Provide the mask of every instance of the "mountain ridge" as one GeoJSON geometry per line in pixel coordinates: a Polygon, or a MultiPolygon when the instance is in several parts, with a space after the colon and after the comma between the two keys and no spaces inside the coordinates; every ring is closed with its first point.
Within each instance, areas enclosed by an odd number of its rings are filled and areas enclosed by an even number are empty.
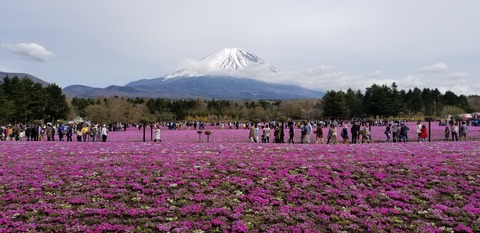
{"type": "Polygon", "coordinates": [[[30,79],[31,80],[36,83],[40,83],[43,87],[45,87],[49,85],[49,83],[33,75],[27,73],[15,72],[6,72],[0,71],[0,82],[2,82],[4,78],[8,76],[10,78],[17,77],[21,79],[26,78],[30,79]]]}

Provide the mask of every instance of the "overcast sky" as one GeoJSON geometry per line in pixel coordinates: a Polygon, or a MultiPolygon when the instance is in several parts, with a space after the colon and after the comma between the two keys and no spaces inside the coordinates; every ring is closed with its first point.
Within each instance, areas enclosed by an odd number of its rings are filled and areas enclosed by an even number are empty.
{"type": "Polygon", "coordinates": [[[317,90],[345,90],[350,88],[363,90],[374,83],[391,85],[395,81],[402,90],[417,87],[437,88],[441,91],[451,90],[458,94],[480,94],[480,1],[472,0],[422,0],[334,1],[312,0],[245,0],[241,1],[219,0],[142,0],[138,1],[122,0],[89,0],[75,1],[53,0],[0,0],[0,71],[29,73],[48,82],[53,82],[62,87],[77,84],[99,87],[111,85],[123,85],[139,79],[160,77],[177,70],[186,59],[201,59],[226,47],[245,48],[281,71],[283,75],[277,78],[279,82],[294,83],[317,90]]]}

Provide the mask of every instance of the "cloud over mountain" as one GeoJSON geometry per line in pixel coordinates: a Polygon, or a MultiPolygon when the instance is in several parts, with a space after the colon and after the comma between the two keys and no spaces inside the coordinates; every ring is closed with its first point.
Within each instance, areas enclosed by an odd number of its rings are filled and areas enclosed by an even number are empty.
{"type": "Polygon", "coordinates": [[[46,62],[55,56],[55,54],[47,49],[41,45],[34,43],[19,43],[17,44],[3,44],[2,43],[1,48],[5,49],[11,52],[12,53],[24,58],[41,62],[46,62]]]}

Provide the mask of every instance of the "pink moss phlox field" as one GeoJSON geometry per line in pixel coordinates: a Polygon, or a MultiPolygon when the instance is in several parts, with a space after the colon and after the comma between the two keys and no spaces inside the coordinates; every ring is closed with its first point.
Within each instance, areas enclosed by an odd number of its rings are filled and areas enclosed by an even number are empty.
{"type": "Polygon", "coordinates": [[[0,232],[101,232],[105,231],[118,232],[338,232],[438,232],[446,231],[467,232],[480,232],[480,177],[479,142],[385,143],[346,145],[303,145],[247,143],[179,143],[171,142],[153,143],[109,142],[103,143],[57,142],[1,142],[0,158],[0,232]]]}

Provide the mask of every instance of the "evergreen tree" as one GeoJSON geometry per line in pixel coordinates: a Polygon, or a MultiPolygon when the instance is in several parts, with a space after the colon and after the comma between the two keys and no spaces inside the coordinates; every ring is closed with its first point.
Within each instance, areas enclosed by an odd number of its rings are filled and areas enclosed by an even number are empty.
{"type": "Polygon", "coordinates": [[[0,123],[2,124],[6,124],[11,122],[12,116],[14,112],[14,105],[13,101],[9,100],[5,94],[3,88],[0,88],[0,105],[2,109],[1,108],[0,115],[0,123]]]}
{"type": "Polygon", "coordinates": [[[356,93],[353,90],[349,88],[346,93],[345,97],[348,105],[350,116],[351,117],[356,118],[360,117],[364,115],[363,110],[362,112],[363,96],[359,89],[356,93]]]}
{"type": "Polygon", "coordinates": [[[66,119],[69,109],[69,107],[66,101],[65,96],[62,92],[61,88],[58,85],[54,84],[49,84],[45,89],[45,102],[46,104],[45,109],[45,113],[47,117],[47,120],[53,122],[56,120],[61,119],[66,119]]]}
{"type": "Polygon", "coordinates": [[[390,97],[391,95],[390,88],[385,85],[380,86],[375,84],[370,87],[366,89],[364,100],[364,109],[368,116],[373,116],[388,117],[394,111],[391,108],[391,101],[390,97]]]}
{"type": "Polygon", "coordinates": [[[423,112],[424,105],[423,102],[422,93],[420,89],[418,88],[414,88],[413,92],[411,92],[411,96],[408,102],[408,108],[412,114],[417,114],[423,112]]]}
{"type": "Polygon", "coordinates": [[[328,117],[332,119],[340,118],[344,118],[350,115],[348,106],[344,91],[338,91],[330,90],[332,91],[327,91],[323,98],[323,108],[324,116],[328,117]]]}

